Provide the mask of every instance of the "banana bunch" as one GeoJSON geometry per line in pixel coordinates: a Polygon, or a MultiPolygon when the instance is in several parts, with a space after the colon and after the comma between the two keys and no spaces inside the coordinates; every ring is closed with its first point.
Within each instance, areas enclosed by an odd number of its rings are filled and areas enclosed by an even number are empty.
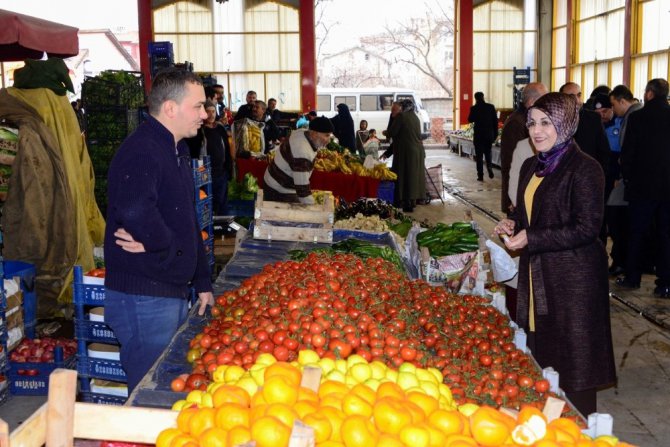
{"type": "Polygon", "coordinates": [[[397,175],[393,172],[385,165],[385,164],[381,163],[376,165],[371,169],[367,170],[368,176],[372,177],[376,179],[387,181],[393,181],[397,180],[397,175]]]}
{"type": "Polygon", "coordinates": [[[397,180],[396,174],[389,170],[385,164],[381,163],[376,165],[371,169],[366,169],[357,157],[348,153],[346,150],[344,154],[338,152],[326,149],[319,149],[315,162],[315,169],[327,172],[341,172],[345,174],[351,174],[361,176],[370,177],[381,180],[397,180]]]}

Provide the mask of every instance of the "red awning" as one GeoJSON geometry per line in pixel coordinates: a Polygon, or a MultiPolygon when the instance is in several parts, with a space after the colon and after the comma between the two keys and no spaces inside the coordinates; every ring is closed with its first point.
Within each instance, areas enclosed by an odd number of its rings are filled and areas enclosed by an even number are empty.
{"type": "Polygon", "coordinates": [[[44,51],[51,57],[59,57],[64,58],[77,55],[79,51],[77,28],[37,18],[0,9],[0,61],[19,61],[27,59],[41,59],[44,51]]]}

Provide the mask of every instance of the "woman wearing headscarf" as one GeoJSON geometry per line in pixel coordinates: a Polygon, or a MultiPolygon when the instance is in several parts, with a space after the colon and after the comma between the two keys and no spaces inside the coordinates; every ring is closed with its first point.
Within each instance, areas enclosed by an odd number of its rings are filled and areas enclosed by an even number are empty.
{"type": "Polygon", "coordinates": [[[393,139],[393,152],[392,171],[396,173],[397,177],[394,194],[394,200],[397,205],[402,207],[404,212],[413,212],[417,200],[424,200],[426,195],[425,184],[425,150],[421,138],[421,125],[419,119],[414,111],[414,103],[408,99],[401,102],[401,111],[394,119],[387,132],[388,136],[393,139]]]}
{"type": "Polygon", "coordinates": [[[528,112],[527,121],[530,137],[538,154],[525,161],[521,168],[516,210],[511,219],[504,219],[494,228],[510,250],[520,250],[517,315],[516,322],[528,332],[528,345],[541,367],[553,366],[560,373],[560,386],[580,412],[585,415],[596,411],[596,389],[616,381],[609,312],[607,257],[603,244],[598,237],[604,213],[603,201],[604,175],[599,163],[579,149],[573,139],[579,120],[579,105],[573,96],[561,93],[549,93],[538,99],[528,112]]]}
{"type": "Polygon", "coordinates": [[[355,153],[356,151],[355,134],[354,123],[348,107],[345,103],[337,104],[338,114],[331,119],[334,129],[334,134],[337,138],[340,145],[350,150],[350,152],[355,153]]]}

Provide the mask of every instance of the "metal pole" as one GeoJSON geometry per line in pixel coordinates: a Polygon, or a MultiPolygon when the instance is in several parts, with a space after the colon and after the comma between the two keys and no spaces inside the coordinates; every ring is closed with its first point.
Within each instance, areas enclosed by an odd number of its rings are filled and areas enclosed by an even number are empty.
{"type": "Polygon", "coordinates": [[[4,62],[0,62],[0,75],[2,79],[1,84],[2,88],[5,88],[5,75],[4,62]]]}

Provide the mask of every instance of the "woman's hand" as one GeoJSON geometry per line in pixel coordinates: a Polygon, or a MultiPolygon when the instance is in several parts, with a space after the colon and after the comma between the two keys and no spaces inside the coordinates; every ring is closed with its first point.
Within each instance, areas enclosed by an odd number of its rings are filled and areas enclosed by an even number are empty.
{"type": "Polygon", "coordinates": [[[528,244],[527,234],[525,229],[520,231],[517,235],[510,237],[504,238],[505,246],[509,249],[513,251],[520,250],[526,247],[528,244]]]}
{"type": "Polygon", "coordinates": [[[515,222],[510,219],[502,219],[496,226],[494,229],[494,234],[499,235],[504,235],[511,236],[514,234],[515,222]]]}

